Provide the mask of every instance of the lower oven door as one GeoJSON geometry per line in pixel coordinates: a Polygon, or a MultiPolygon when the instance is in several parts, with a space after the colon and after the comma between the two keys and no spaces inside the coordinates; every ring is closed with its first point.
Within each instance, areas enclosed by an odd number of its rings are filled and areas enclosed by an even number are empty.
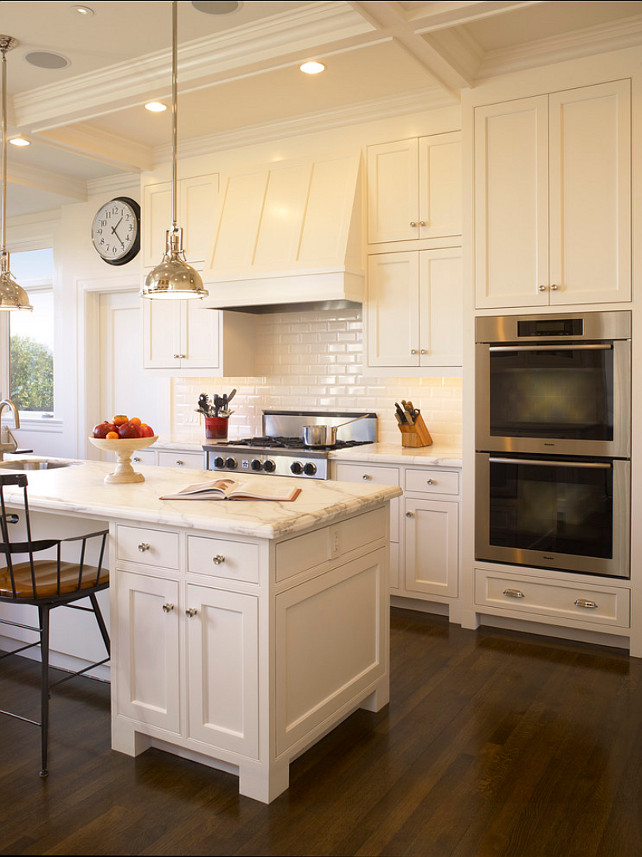
{"type": "Polygon", "coordinates": [[[477,559],[520,565],[625,578],[630,577],[630,461],[614,459],[554,459],[535,456],[501,456],[485,452],[476,454],[476,516],[475,552],[477,559]]]}

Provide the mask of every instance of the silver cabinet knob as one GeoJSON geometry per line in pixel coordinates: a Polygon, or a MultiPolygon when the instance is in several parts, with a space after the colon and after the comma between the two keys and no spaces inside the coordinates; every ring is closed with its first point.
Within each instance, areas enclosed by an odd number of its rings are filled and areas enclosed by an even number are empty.
{"type": "Polygon", "coordinates": [[[215,565],[220,565],[225,562],[225,556],[221,555],[215,555],[212,559],[215,565]]]}
{"type": "Polygon", "coordinates": [[[177,460],[176,461],[176,465],[179,466],[184,466],[184,461],[179,459],[177,460]]]}
{"type": "Polygon", "coordinates": [[[551,284],[550,289],[553,291],[557,291],[559,288],[560,287],[556,284],[551,284]]]}
{"type": "Polygon", "coordinates": [[[186,612],[186,615],[190,618],[194,617],[198,612],[199,611],[195,608],[187,608],[185,612],[186,612]]]}
{"type": "Polygon", "coordinates": [[[418,223],[414,221],[410,221],[410,226],[414,228],[415,227],[417,227],[418,223]]]}
{"type": "Polygon", "coordinates": [[[411,349],[411,355],[416,355],[418,353],[416,349],[411,349]]]}
{"type": "Polygon", "coordinates": [[[426,224],[424,220],[420,220],[419,223],[420,226],[422,227],[426,225],[426,224]]]}
{"type": "Polygon", "coordinates": [[[420,349],[420,354],[424,354],[428,353],[426,349],[420,349]]]}
{"type": "Polygon", "coordinates": [[[134,462],[141,462],[142,458],[141,460],[140,456],[134,456],[133,459],[134,462]]]}
{"type": "Polygon", "coordinates": [[[151,546],[147,543],[139,543],[137,547],[139,552],[144,552],[150,550],[151,546]]]}
{"type": "Polygon", "coordinates": [[[596,602],[592,600],[582,598],[578,598],[580,599],[575,600],[574,604],[579,607],[587,609],[597,609],[598,607],[596,602]]]}
{"type": "Polygon", "coordinates": [[[519,599],[525,597],[523,593],[517,589],[508,588],[503,591],[503,594],[508,597],[519,599]]]}
{"type": "Polygon", "coordinates": [[[173,611],[175,606],[174,604],[170,603],[166,603],[164,604],[163,604],[162,608],[165,613],[169,613],[173,611]]]}
{"type": "Polygon", "coordinates": [[[406,517],[409,518],[414,518],[414,513],[409,511],[407,512],[406,513],[406,517]]]}
{"type": "Polygon", "coordinates": [[[372,476],[368,474],[363,474],[362,477],[362,479],[367,481],[372,479],[372,476]]]}
{"type": "Polygon", "coordinates": [[[434,480],[432,479],[427,479],[427,485],[432,485],[436,484],[434,480]]]}
{"type": "Polygon", "coordinates": [[[539,285],[538,287],[538,291],[543,292],[547,291],[548,290],[548,286],[544,285],[539,285]]]}

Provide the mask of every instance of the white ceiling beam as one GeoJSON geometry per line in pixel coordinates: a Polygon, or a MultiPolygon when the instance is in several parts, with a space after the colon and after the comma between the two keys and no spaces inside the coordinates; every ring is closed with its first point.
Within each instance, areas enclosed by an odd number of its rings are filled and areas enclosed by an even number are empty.
{"type": "Polygon", "coordinates": [[[91,126],[81,123],[68,127],[59,127],[31,134],[45,144],[81,155],[95,161],[128,170],[145,171],[153,169],[154,163],[153,149],[134,140],[93,128],[91,126]]]}
{"type": "Polygon", "coordinates": [[[77,201],[87,201],[87,188],[85,180],[77,179],[65,174],[56,173],[50,170],[30,165],[23,165],[9,164],[7,170],[7,178],[8,184],[13,184],[51,193],[77,201]]]}
{"type": "Polygon", "coordinates": [[[543,4],[541,0],[497,0],[457,0],[457,2],[427,2],[425,6],[415,10],[405,16],[414,31],[420,33],[460,26],[483,18],[516,10],[525,7],[543,4]]]}

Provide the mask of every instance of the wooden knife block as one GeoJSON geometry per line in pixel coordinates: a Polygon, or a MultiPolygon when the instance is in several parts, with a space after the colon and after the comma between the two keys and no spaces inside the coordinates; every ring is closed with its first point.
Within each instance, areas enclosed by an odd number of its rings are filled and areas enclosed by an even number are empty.
{"type": "Polygon", "coordinates": [[[423,420],[421,414],[417,414],[414,425],[399,425],[402,436],[402,447],[423,447],[431,445],[433,442],[432,438],[423,420]]]}

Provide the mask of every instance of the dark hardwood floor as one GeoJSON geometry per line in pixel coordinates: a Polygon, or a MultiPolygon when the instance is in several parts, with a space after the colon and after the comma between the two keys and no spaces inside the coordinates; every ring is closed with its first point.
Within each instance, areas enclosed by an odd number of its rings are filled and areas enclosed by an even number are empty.
{"type": "MultiPolygon", "coordinates": [[[[467,632],[439,617],[392,609],[392,690],[390,707],[378,714],[359,711],[292,765],[290,790],[269,806],[239,796],[236,778],[152,749],[135,760],[110,750],[108,685],[81,678],[58,687],[53,697],[49,779],[39,779],[39,732],[35,727],[2,717],[0,721],[0,854],[132,855],[417,855],[423,857],[638,857],[642,854],[642,662],[615,650],[490,629],[467,632]]],[[[37,710],[38,680],[36,665],[11,657],[0,664],[0,706],[37,710]]]]}

